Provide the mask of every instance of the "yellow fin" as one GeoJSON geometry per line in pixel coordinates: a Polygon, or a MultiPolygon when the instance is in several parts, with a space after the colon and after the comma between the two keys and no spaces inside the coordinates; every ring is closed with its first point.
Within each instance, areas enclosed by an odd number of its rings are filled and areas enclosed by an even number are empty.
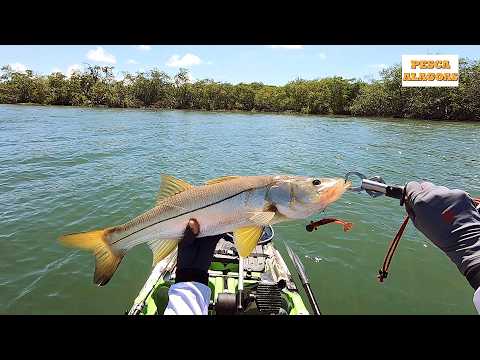
{"type": "Polygon", "coordinates": [[[152,267],[156,266],[155,265],[166,257],[174,250],[178,243],[178,240],[157,240],[150,243],[149,242],[149,247],[150,247],[153,253],[153,260],[152,267]]]}
{"type": "Polygon", "coordinates": [[[160,189],[156,201],[157,206],[161,201],[170,196],[177,194],[186,190],[192,187],[192,185],[182,180],[169,175],[162,175],[160,189]]]}
{"type": "Polygon", "coordinates": [[[249,219],[259,225],[268,225],[270,222],[274,217],[276,213],[271,211],[268,211],[264,212],[255,212],[249,219]]]}
{"type": "Polygon", "coordinates": [[[251,226],[247,227],[240,228],[234,231],[234,239],[236,247],[240,256],[245,257],[249,256],[255,247],[263,232],[263,227],[257,226],[251,226]]]}
{"type": "Polygon", "coordinates": [[[60,241],[63,245],[92,251],[95,256],[95,264],[94,283],[100,286],[106,285],[110,280],[123,258],[124,254],[115,254],[105,238],[106,232],[104,229],[87,232],[64,235],[60,237],[60,241]]]}
{"type": "Polygon", "coordinates": [[[223,176],[225,177],[221,177],[209,180],[204,183],[207,185],[209,185],[218,183],[234,179],[240,177],[238,176],[223,176]]]}

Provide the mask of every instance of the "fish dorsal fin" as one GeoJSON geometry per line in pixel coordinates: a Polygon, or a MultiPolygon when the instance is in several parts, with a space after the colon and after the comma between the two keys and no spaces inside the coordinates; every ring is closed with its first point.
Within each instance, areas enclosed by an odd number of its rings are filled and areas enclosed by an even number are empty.
{"type": "Polygon", "coordinates": [[[247,227],[243,227],[238,229],[234,231],[234,241],[238,252],[240,256],[245,257],[249,256],[257,244],[258,241],[262,235],[263,231],[263,227],[259,226],[249,226],[247,227]]]}
{"type": "Polygon", "coordinates": [[[155,267],[156,264],[168,256],[174,250],[178,243],[178,240],[172,239],[173,240],[167,239],[169,240],[157,240],[147,243],[152,251],[153,255],[153,260],[152,267],[155,267]]]}
{"type": "Polygon", "coordinates": [[[169,175],[161,175],[161,182],[160,189],[156,201],[156,205],[157,205],[166,198],[174,195],[184,191],[192,187],[192,185],[182,180],[169,175]]]}
{"type": "Polygon", "coordinates": [[[232,180],[239,177],[240,176],[223,176],[225,177],[221,177],[209,180],[204,183],[207,185],[209,185],[218,183],[230,180],[232,180]]]}

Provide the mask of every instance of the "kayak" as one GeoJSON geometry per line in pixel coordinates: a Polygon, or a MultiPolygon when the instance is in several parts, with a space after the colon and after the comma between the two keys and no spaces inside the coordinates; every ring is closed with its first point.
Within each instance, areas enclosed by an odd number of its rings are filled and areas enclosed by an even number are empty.
{"type": "MultiPolygon", "coordinates": [[[[251,255],[243,259],[243,290],[238,291],[239,279],[240,258],[235,248],[231,234],[227,234],[217,244],[209,271],[209,286],[211,290],[211,296],[209,308],[209,315],[231,315],[235,314],[256,315],[308,315],[309,313],[301,297],[290,272],[284,260],[273,244],[274,231],[271,227],[267,226],[251,255]]],[[[168,293],[170,286],[175,283],[175,277],[177,253],[175,251],[157,264],[130,308],[127,315],[162,315],[168,303],[168,293]]]]}

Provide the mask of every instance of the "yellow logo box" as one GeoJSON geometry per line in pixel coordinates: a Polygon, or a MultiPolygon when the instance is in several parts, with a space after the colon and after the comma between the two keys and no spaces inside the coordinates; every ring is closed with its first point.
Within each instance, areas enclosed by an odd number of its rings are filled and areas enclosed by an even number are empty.
{"type": "Polygon", "coordinates": [[[458,55],[402,55],[402,87],[457,87],[459,82],[459,72],[458,55]]]}

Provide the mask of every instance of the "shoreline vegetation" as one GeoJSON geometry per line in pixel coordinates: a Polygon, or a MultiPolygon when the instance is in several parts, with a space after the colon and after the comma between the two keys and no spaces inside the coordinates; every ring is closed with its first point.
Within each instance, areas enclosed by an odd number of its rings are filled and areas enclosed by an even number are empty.
{"type": "Polygon", "coordinates": [[[311,80],[296,79],[282,86],[266,85],[260,82],[235,84],[223,83],[208,79],[192,82],[187,69],[181,69],[173,78],[158,69],[133,74],[125,73],[122,80],[116,80],[111,66],[88,65],[86,70],[75,72],[68,77],[59,72],[46,75],[37,74],[30,70],[23,72],[14,71],[10,66],[3,66],[0,71],[0,104],[27,104],[122,108],[170,109],[185,110],[243,112],[288,113],[297,114],[370,116],[432,120],[480,120],[480,60],[461,59],[459,65],[459,87],[427,88],[402,88],[401,64],[394,65],[381,71],[379,80],[368,82],[356,79],[346,79],[338,76],[311,80]]]}

